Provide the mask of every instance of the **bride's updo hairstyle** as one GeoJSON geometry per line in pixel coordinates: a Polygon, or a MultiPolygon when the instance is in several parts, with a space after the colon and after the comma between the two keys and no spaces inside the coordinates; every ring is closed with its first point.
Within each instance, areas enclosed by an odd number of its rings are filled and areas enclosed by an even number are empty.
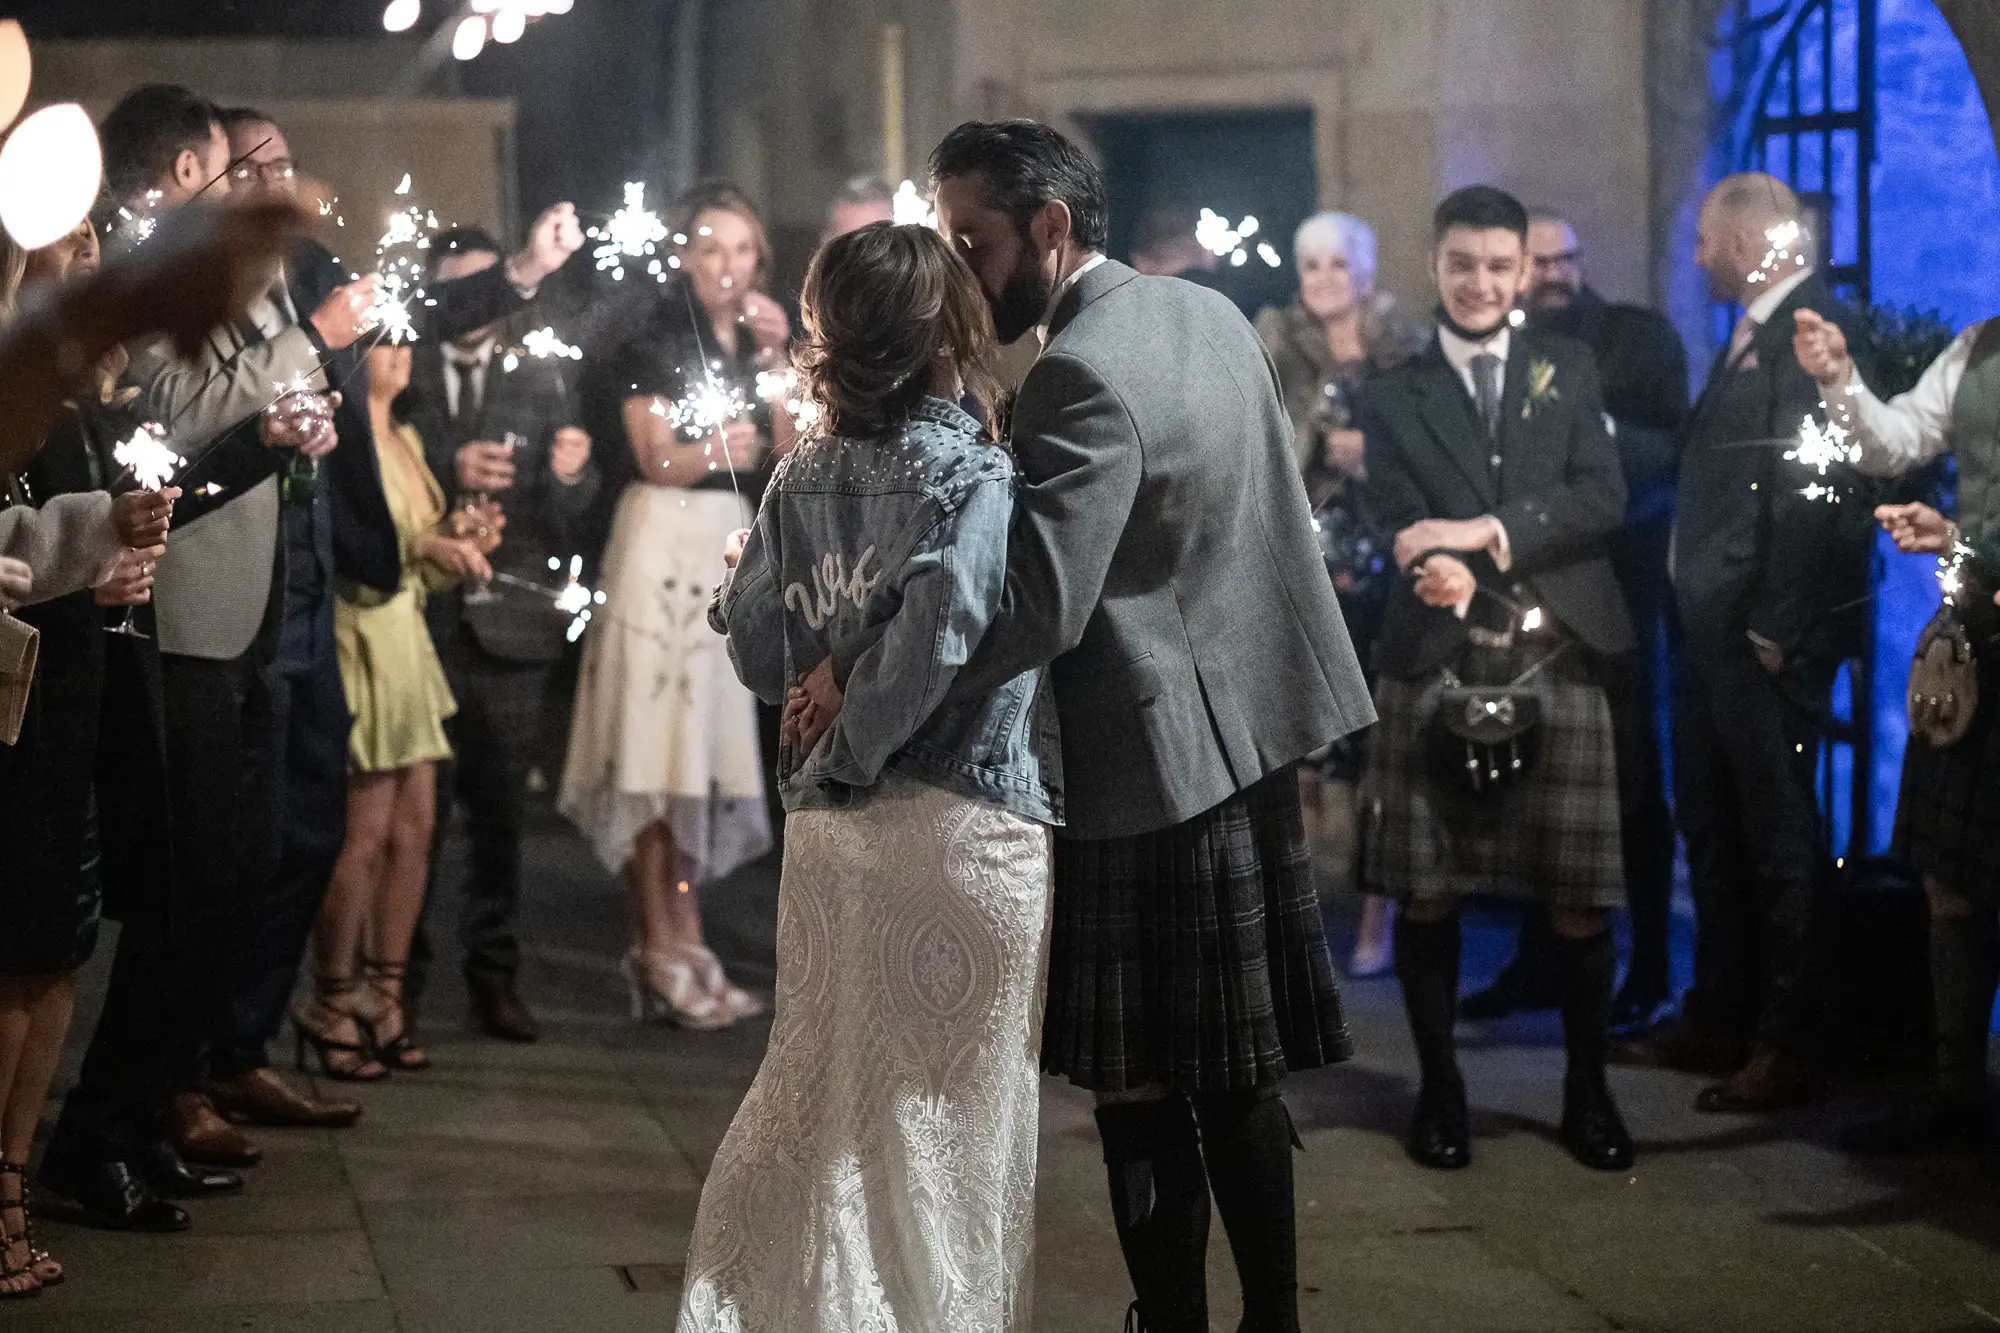
{"type": "Polygon", "coordinates": [[[795,357],[806,391],[821,412],[816,434],[860,438],[881,436],[898,429],[931,388],[941,352],[947,355],[969,391],[992,412],[996,345],[990,313],[976,276],[937,231],[927,226],[878,222],[831,240],[812,259],[801,296],[805,342],[795,357]]]}

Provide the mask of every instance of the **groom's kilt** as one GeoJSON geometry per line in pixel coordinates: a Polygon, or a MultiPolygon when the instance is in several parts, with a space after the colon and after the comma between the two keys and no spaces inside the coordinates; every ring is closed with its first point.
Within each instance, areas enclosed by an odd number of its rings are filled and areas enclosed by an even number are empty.
{"type": "Polygon", "coordinates": [[[1624,877],[1618,783],[1611,717],[1607,697],[1577,653],[1553,663],[1544,674],[1542,734],[1537,757],[1521,784],[1500,794],[1476,795],[1439,774],[1428,751],[1432,709],[1426,706],[1426,690],[1436,676],[1411,681],[1384,673],[1376,685],[1377,725],[1371,730],[1363,784],[1363,891],[1405,901],[1451,900],[1467,894],[1486,893],[1532,901],[1554,909],[1595,909],[1623,904],[1624,877]]]}
{"type": "Polygon", "coordinates": [[[1164,1084],[1192,1094],[1239,1090],[1274,1083],[1290,1070],[1342,1062],[1352,1051],[1309,864],[1295,770],[1288,765],[1192,820],[1155,832],[1120,839],[1056,839],[1054,902],[1042,1067],[1090,1090],[1122,1091],[1164,1084]]]}

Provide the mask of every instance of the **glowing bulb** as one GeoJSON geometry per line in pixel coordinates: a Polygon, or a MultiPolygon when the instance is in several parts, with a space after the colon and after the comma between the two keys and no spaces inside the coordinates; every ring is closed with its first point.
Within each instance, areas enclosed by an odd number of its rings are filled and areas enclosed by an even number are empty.
{"type": "Polygon", "coordinates": [[[500,11],[492,20],[492,37],[495,42],[502,44],[510,44],[518,40],[524,33],[527,20],[526,14],[522,10],[511,8],[500,11]]]}
{"type": "Polygon", "coordinates": [[[421,0],[391,0],[383,13],[382,22],[385,30],[392,33],[400,33],[408,30],[414,26],[421,14],[421,0]]]}
{"type": "Polygon", "coordinates": [[[471,61],[481,53],[487,40],[487,22],[482,16],[469,15],[459,23],[454,33],[451,49],[454,57],[460,61],[471,61]]]}
{"type": "Polygon", "coordinates": [[[69,234],[95,204],[102,177],[102,160],[98,137],[87,113],[75,103],[62,103],[39,110],[16,127],[0,149],[0,223],[19,246],[30,251],[49,246],[69,234]]]}
{"type": "Polygon", "coordinates": [[[17,19],[0,20],[0,126],[11,123],[24,105],[30,88],[32,67],[28,44],[23,30],[17,19]]]}
{"type": "Polygon", "coordinates": [[[573,0],[547,0],[547,12],[551,15],[569,14],[573,6],[573,0]]]}

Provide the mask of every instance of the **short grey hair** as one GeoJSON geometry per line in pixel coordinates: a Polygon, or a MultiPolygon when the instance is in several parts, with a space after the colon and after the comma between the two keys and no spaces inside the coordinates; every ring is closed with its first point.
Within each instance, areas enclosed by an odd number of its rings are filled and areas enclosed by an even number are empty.
{"type": "Polygon", "coordinates": [[[1308,253],[1341,255],[1347,259],[1350,269],[1373,277],[1377,270],[1377,243],[1375,233],[1369,225],[1351,214],[1329,211],[1314,215],[1299,226],[1295,234],[1293,247],[1295,260],[1308,253]]]}

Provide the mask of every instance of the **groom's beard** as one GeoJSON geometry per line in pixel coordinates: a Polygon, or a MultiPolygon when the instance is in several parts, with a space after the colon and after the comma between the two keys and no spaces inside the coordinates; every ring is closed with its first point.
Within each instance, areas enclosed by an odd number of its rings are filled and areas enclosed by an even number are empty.
{"type": "Polygon", "coordinates": [[[993,318],[997,340],[1004,346],[1014,343],[1040,322],[1053,290],[1053,285],[1043,277],[1038,265],[1026,262],[1009,277],[1005,286],[997,296],[989,293],[987,297],[993,318]]]}

